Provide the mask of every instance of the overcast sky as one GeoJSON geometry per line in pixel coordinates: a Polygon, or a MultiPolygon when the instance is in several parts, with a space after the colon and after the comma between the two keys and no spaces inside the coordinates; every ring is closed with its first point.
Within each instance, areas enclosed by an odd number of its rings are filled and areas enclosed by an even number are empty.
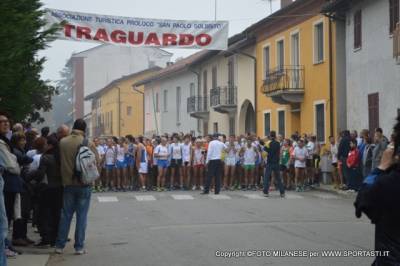
{"type": "MultiPolygon", "coordinates": [[[[121,16],[146,18],[194,20],[214,20],[214,0],[106,0],[92,0],[88,1],[76,0],[42,0],[45,8],[51,8],[82,12],[121,16]]],[[[245,28],[255,22],[267,16],[270,12],[270,7],[269,0],[217,0],[217,20],[229,20],[229,37],[240,32],[245,28]]],[[[40,53],[41,56],[45,56],[47,59],[44,70],[42,74],[44,79],[48,79],[54,81],[59,79],[59,72],[64,66],[67,60],[73,52],[79,52],[95,46],[97,44],[80,42],[58,40],[51,43],[50,47],[40,53]]],[[[174,54],[173,60],[181,56],[186,56],[197,51],[193,49],[166,49],[174,54]]],[[[280,4],[280,0],[272,0],[272,11],[278,10],[280,4]]]]}

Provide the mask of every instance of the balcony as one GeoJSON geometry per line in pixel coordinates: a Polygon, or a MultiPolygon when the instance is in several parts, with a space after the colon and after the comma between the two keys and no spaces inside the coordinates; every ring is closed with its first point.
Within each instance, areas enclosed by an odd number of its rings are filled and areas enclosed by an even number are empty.
{"type": "Polygon", "coordinates": [[[236,111],[237,105],[237,87],[233,86],[229,86],[225,87],[218,87],[210,90],[210,97],[211,107],[213,107],[216,112],[225,113],[231,113],[236,111]]]}
{"type": "Polygon", "coordinates": [[[208,97],[206,96],[192,96],[188,98],[187,99],[187,111],[190,115],[192,117],[205,120],[208,120],[209,114],[208,101],[208,97]]]}
{"type": "Polygon", "coordinates": [[[271,97],[272,101],[279,104],[296,104],[302,102],[304,97],[304,66],[293,65],[287,66],[279,67],[275,69],[271,69],[266,73],[266,77],[263,83],[262,91],[266,96],[271,97]]]}

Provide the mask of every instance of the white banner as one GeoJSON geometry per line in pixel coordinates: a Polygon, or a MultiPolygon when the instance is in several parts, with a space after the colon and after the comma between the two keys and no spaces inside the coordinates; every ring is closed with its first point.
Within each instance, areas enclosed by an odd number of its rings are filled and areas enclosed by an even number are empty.
{"type": "Polygon", "coordinates": [[[137,47],[138,46],[166,47],[171,48],[192,48],[218,50],[223,50],[227,49],[228,32],[228,21],[195,21],[152,19],[134,18],[82,13],[69,11],[50,9],[46,9],[45,20],[46,18],[48,28],[55,23],[67,22],[58,34],[58,39],[92,42],[96,42],[137,47]]]}

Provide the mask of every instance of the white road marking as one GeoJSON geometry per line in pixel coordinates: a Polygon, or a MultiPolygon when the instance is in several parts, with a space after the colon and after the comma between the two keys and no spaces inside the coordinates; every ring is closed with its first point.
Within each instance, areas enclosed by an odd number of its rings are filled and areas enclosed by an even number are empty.
{"type": "Polygon", "coordinates": [[[249,199],[265,199],[265,197],[259,194],[243,194],[243,196],[249,199]]]}
{"type": "Polygon", "coordinates": [[[157,199],[154,196],[150,195],[136,195],[135,197],[137,201],[154,201],[157,199]]]}
{"type": "Polygon", "coordinates": [[[118,202],[118,198],[114,196],[99,196],[97,197],[99,202],[118,202]]]}
{"type": "Polygon", "coordinates": [[[223,199],[230,199],[232,198],[226,195],[216,194],[218,195],[212,194],[210,194],[209,197],[211,197],[213,199],[218,199],[216,200],[223,199]]]}
{"type": "Polygon", "coordinates": [[[339,199],[339,197],[338,196],[327,193],[328,194],[318,193],[317,194],[313,194],[317,197],[321,199],[339,199]]]}
{"type": "Polygon", "coordinates": [[[304,197],[298,194],[293,194],[289,193],[291,194],[286,193],[285,196],[285,198],[290,199],[304,199],[304,197]]]}
{"type": "Polygon", "coordinates": [[[172,197],[172,198],[176,200],[192,200],[194,199],[193,196],[189,195],[174,194],[170,196],[172,197]]]}

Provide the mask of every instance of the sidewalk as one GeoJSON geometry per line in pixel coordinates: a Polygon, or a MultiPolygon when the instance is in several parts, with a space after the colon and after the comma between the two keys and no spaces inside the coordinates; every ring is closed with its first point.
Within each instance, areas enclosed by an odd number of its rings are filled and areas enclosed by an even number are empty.
{"type": "Polygon", "coordinates": [[[320,186],[318,187],[313,188],[318,191],[324,192],[331,193],[343,196],[345,197],[354,198],[356,197],[357,193],[348,192],[348,191],[334,189],[334,185],[320,184],[320,186]]]}
{"type": "MultiPolygon", "coordinates": [[[[44,249],[36,248],[32,245],[27,247],[14,247],[24,254],[18,255],[14,258],[7,259],[8,266],[46,266],[50,259],[51,255],[54,255],[54,248],[50,248],[44,249]]],[[[36,242],[39,242],[40,238],[39,234],[33,232],[37,229],[31,227],[30,222],[28,225],[28,237],[36,242]]],[[[69,234],[69,239],[73,239],[75,228],[75,216],[74,214],[72,221],[69,234]]],[[[67,244],[67,249],[71,249],[70,244],[67,244]]]]}

